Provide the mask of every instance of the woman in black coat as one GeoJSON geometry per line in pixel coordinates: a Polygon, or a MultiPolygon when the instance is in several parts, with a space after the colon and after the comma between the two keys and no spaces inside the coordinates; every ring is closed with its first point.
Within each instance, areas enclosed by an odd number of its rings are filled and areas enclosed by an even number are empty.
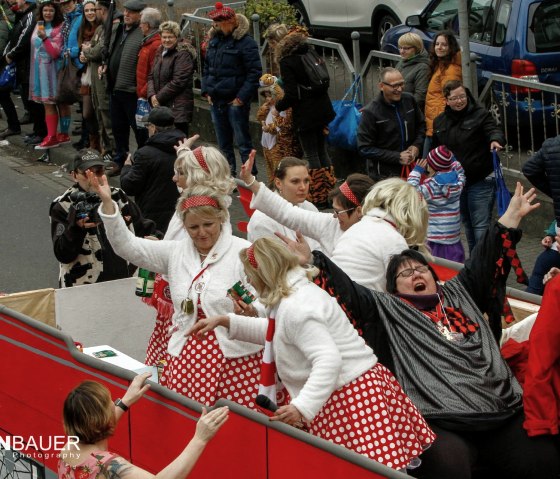
{"type": "Polygon", "coordinates": [[[468,89],[464,87],[460,81],[454,80],[446,83],[443,90],[447,105],[444,112],[434,119],[433,141],[432,148],[443,144],[452,152],[464,168],[467,181],[461,196],[461,216],[465,229],[470,252],[483,236],[490,225],[495,198],[495,180],[493,172],[492,149],[501,150],[505,142],[505,136],[489,111],[478,104],[468,89]]]}
{"type": "Polygon", "coordinates": [[[153,68],[148,77],[147,95],[152,107],[165,106],[172,110],[175,120],[175,126],[188,136],[188,125],[192,119],[193,111],[193,99],[192,78],[196,53],[195,49],[186,42],[179,42],[180,34],[180,27],[176,22],[168,21],[160,25],[161,45],[156,52],[153,68]]]}
{"type": "Polygon", "coordinates": [[[328,193],[334,187],[335,181],[334,173],[327,150],[326,139],[326,129],[329,123],[334,119],[335,115],[328,93],[328,86],[321,88],[312,88],[310,80],[305,71],[302,57],[310,47],[307,42],[308,34],[299,29],[290,33],[278,42],[275,51],[276,59],[279,63],[282,83],[285,93],[283,98],[276,103],[275,107],[280,112],[292,107],[294,128],[303,149],[305,159],[309,162],[311,182],[310,187],[309,200],[317,206],[326,206],[328,201],[328,193]]]}

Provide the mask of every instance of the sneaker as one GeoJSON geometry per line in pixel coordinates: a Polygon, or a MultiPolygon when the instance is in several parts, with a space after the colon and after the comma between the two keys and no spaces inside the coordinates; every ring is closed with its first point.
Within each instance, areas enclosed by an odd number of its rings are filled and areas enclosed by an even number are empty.
{"type": "Polygon", "coordinates": [[[111,152],[105,152],[102,156],[103,161],[107,164],[112,164],[113,162],[113,156],[111,152]]]}
{"type": "Polygon", "coordinates": [[[42,142],[43,138],[39,136],[35,135],[32,135],[28,137],[27,136],[25,140],[24,138],[24,143],[27,145],[32,146],[40,144],[42,142]]]}
{"type": "Polygon", "coordinates": [[[56,136],[46,136],[41,143],[36,146],[35,147],[36,150],[43,150],[53,148],[61,146],[60,145],[56,136]]]}
{"type": "Polygon", "coordinates": [[[57,140],[59,145],[62,145],[71,143],[71,139],[68,134],[58,133],[56,137],[57,140]]]}

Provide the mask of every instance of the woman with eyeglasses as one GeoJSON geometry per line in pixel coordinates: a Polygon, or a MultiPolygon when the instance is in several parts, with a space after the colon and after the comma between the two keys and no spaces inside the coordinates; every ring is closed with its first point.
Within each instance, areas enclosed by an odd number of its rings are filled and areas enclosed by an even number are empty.
{"type": "Polygon", "coordinates": [[[431,147],[431,143],[433,132],[433,122],[436,117],[444,111],[446,104],[445,98],[443,94],[443,88],[446,83],[452,80],[462,81],[462,68],[460,47],[453,31],[442,31],[436,35],[432,44],[430,52],[430,79],[426,96],[425,104],[426,136],[422,158],[425,158],[431,147]]]}
{"type": "MultiPolygon", "coordinates": [[[[276,168],[271,186],[274,191],[292,205],[311,212],[318,213],[318,209],[313,204],[306,200],[309,191],[310,179],[308,165],[307,161],[292,157],[285,157],[280,162],[276,168]]],[[[274,236],[275,232],[280,232],[284,235],[294,239],[296,238],[296,233],[262,212],[257,210],[252,215],[249,222],[247,232],[247,239],[252,242],[259,238],[274,236]]],[[[320,244],[312,238],[305,238],[313,249],[321,250],[320,244]]]]}
{"type": "Polygon", "coordinates": [[[429,59],[428,54],[424,48],[421,37],[417,34],[409,32],[400,36],[398,40],[398,46],[401,59],[397,64],[396,67],[402,74],[405,81],[404,91],[412,93],[420,109],[424,112],[424,107],[430,75],[429,59]]]}
{"type": "Polygon", "coordinates": [[[404,391],[418,408],[436,435],[436,440],[421,456],[422,463],[413,475],[420,478],[471,478],[473,470],[491,472],[490,476],[520,479],[555,478],[560,470],[558,451],[550,437],[529,437],[523,429],[523,403],[522,390],[502,356],[497,339],[501,333],[501,314],[505,294],[507,277],[511,269],[510,256],[522,235],[518,227],[521,219],[540,205],[534,204],[535,190],[524,191],[519,182],[508,210],[488,231],[470,259],[456,277],[442,284],[423,255],[410,249],[392,257],[386,275],[388,294],[369,290],[352,281],[344,271],[322,253],[306,251],[304,242],[290,242],[291,248],[300,252],[300,264],[309,263],[311,259],[320,272],[315,281],[341,302],[349,318],[375,352],[380,362],[393,372],[404,391]]]}
{"type": "Polygon", "coordinates": [[[461,218],[464,225],[470,252],[477,242],[481,240],[490,224],[495,200],[495,181],[493,169],[492,149],[501,150],[505,144],[505,137],[503,131],[486,108],[478,104],[468,89],[464,87],[460,81],[455,80],[444,84],[443,94],[446,102],[445,110],[434,121],[433,146],[446,145],[463,167],[466,178],[466,184],[461,194],[460,205],[461,218]]]}
{"type": "Polygon", "coordinates": [[[306,237],[311,238],[319,243],[321,249],[328,257],[332,256],[338,241],[344,232],[362,218],[362,201],[375,182],[367,176],[362,174],[350,174],[344,183],[330,191],[329,198],[332,203],[334,211],[333,213],[320,212],[298,207],[280,195],[273,192],[251,175],[251,170],[255,155],[251,154],[247,162],[241,167],[240,178],[254,194],[250,207],[259,211],[276,222],[293,231],[298,230],[306,237]]]}

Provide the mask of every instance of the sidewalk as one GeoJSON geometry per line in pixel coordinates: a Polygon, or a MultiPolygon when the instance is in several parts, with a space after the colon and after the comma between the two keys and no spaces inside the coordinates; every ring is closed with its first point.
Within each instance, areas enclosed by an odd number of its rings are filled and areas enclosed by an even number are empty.
{"type": "MultiPolygon", "coordinates": [[[[9,145],[0,146],[0,158],[4,157],[3,151],[18,158],[17,165],[11,166],[20,173],[33,176],[39,182],[52,184],[54,188],[62,193],[65,189],[73,183],[66,170],[76,152],[71,145],[65,145],[51,150],[49,163],[38,162],[37,159],[44,153],[24,144],[22,136],[31,131],[31,125],[22,125],[22,135],[11,136],[7,138],[9,145]]],[[[544,230],[552,220],[552,217],[547,224],[538,225],[542,220],[531,223],[526,220],[523,238],[518,247],[519,256],[527,274],[530,275],[536,258],[543,250],[540,242],[544,234],[544,230]]],[[[247,236],[238,230],[238,222],[249,220],[238,199],[234,199],[230,211],[234,234],[243,237],[247,236]]],[[[213,133],[208,124],[203,125],[204,114],[199,114],[191,128],[193,132],[200,131],[202,139],[211,139],[213,133]]],[[[260,172],[260,179],[264,179],[265,171],[264,160],[262,156],[257,155],[257,165],[260,172]]],[[[508,285],[515,288],[524,290],[524,286],[516,283],[513,272],[509,277],[508,285]]],[[[110,183],[114,186],[120,186],[119,177],[110,179],[110,183]]],[[[0,130],[6,129],[6,122],[2,119],[0,123],[0,130]]],[[[23,113],[19,99],[15,102],[19,107],[20,117],[23,113]]],[[[201,141],[200,143],[216,146],[212,141],[201,141]]],[[[134,151],[135,145],[131,133],[131,150],[134,151]]],[[[72,135],[72,142],[79,141],[79,136],[72,135]]],[[[73,119],[80,117],[73,109],[73,119]]],[[[202,106],[198,103],[196,110],[203,110],[202,106]]],[[[463,243],[467,251],[466,241],[463,234],[463,243]]],[[[73,122],[71,128],[72,130],[78,123],[73,122]]]]}

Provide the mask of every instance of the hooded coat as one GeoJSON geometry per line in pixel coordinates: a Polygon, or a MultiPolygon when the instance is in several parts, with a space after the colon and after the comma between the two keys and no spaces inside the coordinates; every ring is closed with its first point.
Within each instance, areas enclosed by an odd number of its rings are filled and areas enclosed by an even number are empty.
{"type": "Polygon", "coordinates": [[[305,72],[301,56],[307,52],[309,48],[306,35],[299,32],[287,35],[279,42],[275,51],[276,59],[279,63],[282,82],[285,94],[283,98],[276,103],[277,111],[283,111],[291,107],[293,114],[293,123],[296,131],[302,131],[326,126],[334,119],[335,115],[327,90],[308,90],[298,85],[310,86],[310,82],[305,72]]]}
{"type": "Polygon", "coordinates": [[[147,94],[148,99],[155,95],[158,103],[171,109],[176,123],[190,123],[193,115],[193,80],[194,60],[196,56],[196,49],[186,42],[180,42],[174,47],[166,51],[162,45],[156,51],[152,69],[148,75],[147,94]]]}
{"type": "Polygon", "coordinates": [[[225,36],[220,32],[214,29],[209,30],[209,39],[206,51],[202,81],[201,92],[203,96],[210,96],[214,104],[224,104],[232,102],[235,98],[239,98],[244,104],[248,104],[257,92],[259,85],[259,79],[262,74],[262,66],[257,43],[249,34],[249,21],[244,15],[237,14],[238,25],[233,31],[231,35],[225,36]]]}
{"type": "Polygon", "coordinates": [[[424,50],[413,57],[406,59],[402,59],[397,63],[396,67],[401,73],[405,81],[404,91],[412,93],[420,109],[424,111],[425,104],[428,86],[430,78],[429,58],[427,52],[424,50]]]}

